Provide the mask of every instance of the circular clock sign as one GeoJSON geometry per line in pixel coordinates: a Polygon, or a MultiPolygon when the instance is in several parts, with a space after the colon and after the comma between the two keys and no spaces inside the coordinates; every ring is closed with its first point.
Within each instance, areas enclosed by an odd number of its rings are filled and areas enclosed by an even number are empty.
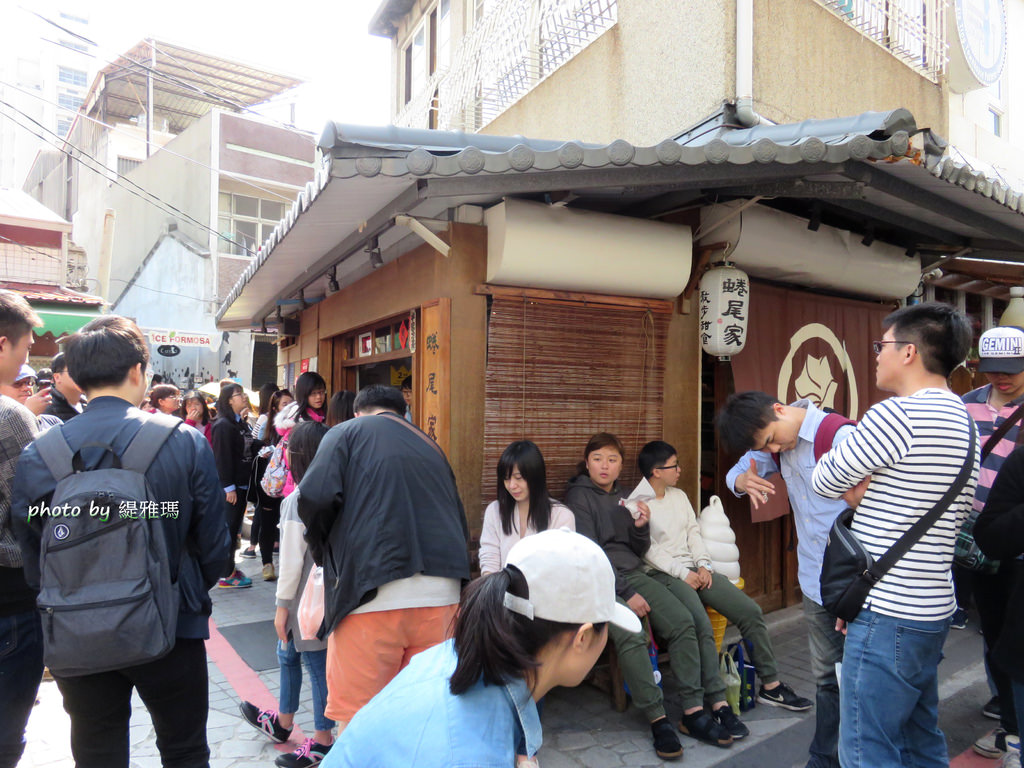
{"type": "Polygon", "coordinates": [[[976,79],[985,87],[998,82],[1003,70],[1006,52],[1006,15],[1005,0],[955,0],[954,7],[957,32],[967,66],[976,79]]]}

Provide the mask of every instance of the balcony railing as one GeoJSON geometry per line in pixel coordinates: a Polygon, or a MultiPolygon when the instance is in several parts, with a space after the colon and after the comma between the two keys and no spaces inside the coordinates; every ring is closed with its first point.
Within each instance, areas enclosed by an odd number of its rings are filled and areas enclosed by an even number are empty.
{"type": "Polygon", "coordinates": [[[947,0],[815,0],[820,4],[828,8],[850,25],[935,83],[945,70],[948,59],[945,31],[947,0]]]}
{"type": "Polygon", "coordinates": [[[617,0],[498,0],[454,48],[450,67],[436,73],[420,93],[415,96],[395,118],[395,124],[421,127],[432,125],[445,130],[476,131],[491,121],[617,22],[617,0]]]}

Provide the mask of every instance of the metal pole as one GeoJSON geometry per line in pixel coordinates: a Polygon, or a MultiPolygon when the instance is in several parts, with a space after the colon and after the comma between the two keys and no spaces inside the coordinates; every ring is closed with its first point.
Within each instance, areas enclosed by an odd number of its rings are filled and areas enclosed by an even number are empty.
{"type": "Polygon", "coordinates": [[[150,48],[150,66],[147,72],[147,108],[146,131],[146,155],[147,159],[151,155],[152,139],[152,126],[154,117],[153,102],[153,72],[156,66],[156,53],[155,46],[152,40],[149,40],[150,48]]]}

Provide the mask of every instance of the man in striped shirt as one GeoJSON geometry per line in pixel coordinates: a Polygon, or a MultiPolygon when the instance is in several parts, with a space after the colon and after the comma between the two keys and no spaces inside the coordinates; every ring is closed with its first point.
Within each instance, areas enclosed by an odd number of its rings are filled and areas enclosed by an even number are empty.
{"type": "MultiPolygon", "coordinates": [[[[869,409],[854,433],[822,458],[813,474],[813,489],[824,497],[845,499],[857,509],[851,528],[876,561],[918,520],[927,514],[954,482],[969,453],[969,417],[961,400],[948,390],[946,378],[968,353],[972,336],[968,318],[948,304],[928,303],[901,308],[884,319],[882,341],[875,342],[877,387],[895,395],[869,409]]],[[[946,741],[937,721],[938,690],[937,669],[950,618],[956,607],[950,571],[957,531],[969,509],[977,480],[977,448],[974,467],[966,486],[936,522],[870,592],[858,617],[847,627],[837,621],[837,629],[847,633],[840,686],[840,761],[844,768],[936,767],[948,765],[946,741]]]]}

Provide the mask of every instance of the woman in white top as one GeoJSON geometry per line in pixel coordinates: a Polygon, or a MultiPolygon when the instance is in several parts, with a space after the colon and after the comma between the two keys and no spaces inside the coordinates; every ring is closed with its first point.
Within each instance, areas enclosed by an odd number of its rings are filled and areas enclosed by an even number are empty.
{"type": "Polygon", "coordinates": [[[505,566],[509,551],[514,544],[526,536],[548,529],[567,528],[575,532],[575,520],[571,509],[548,497],[545,462],[539,449],[533,442],[524,440],[511,443],[504,451],[497,465],[497,500],[488,505],[485,511],[480,541],[479,559],[482,576],[496,572],[505,566]]]}

